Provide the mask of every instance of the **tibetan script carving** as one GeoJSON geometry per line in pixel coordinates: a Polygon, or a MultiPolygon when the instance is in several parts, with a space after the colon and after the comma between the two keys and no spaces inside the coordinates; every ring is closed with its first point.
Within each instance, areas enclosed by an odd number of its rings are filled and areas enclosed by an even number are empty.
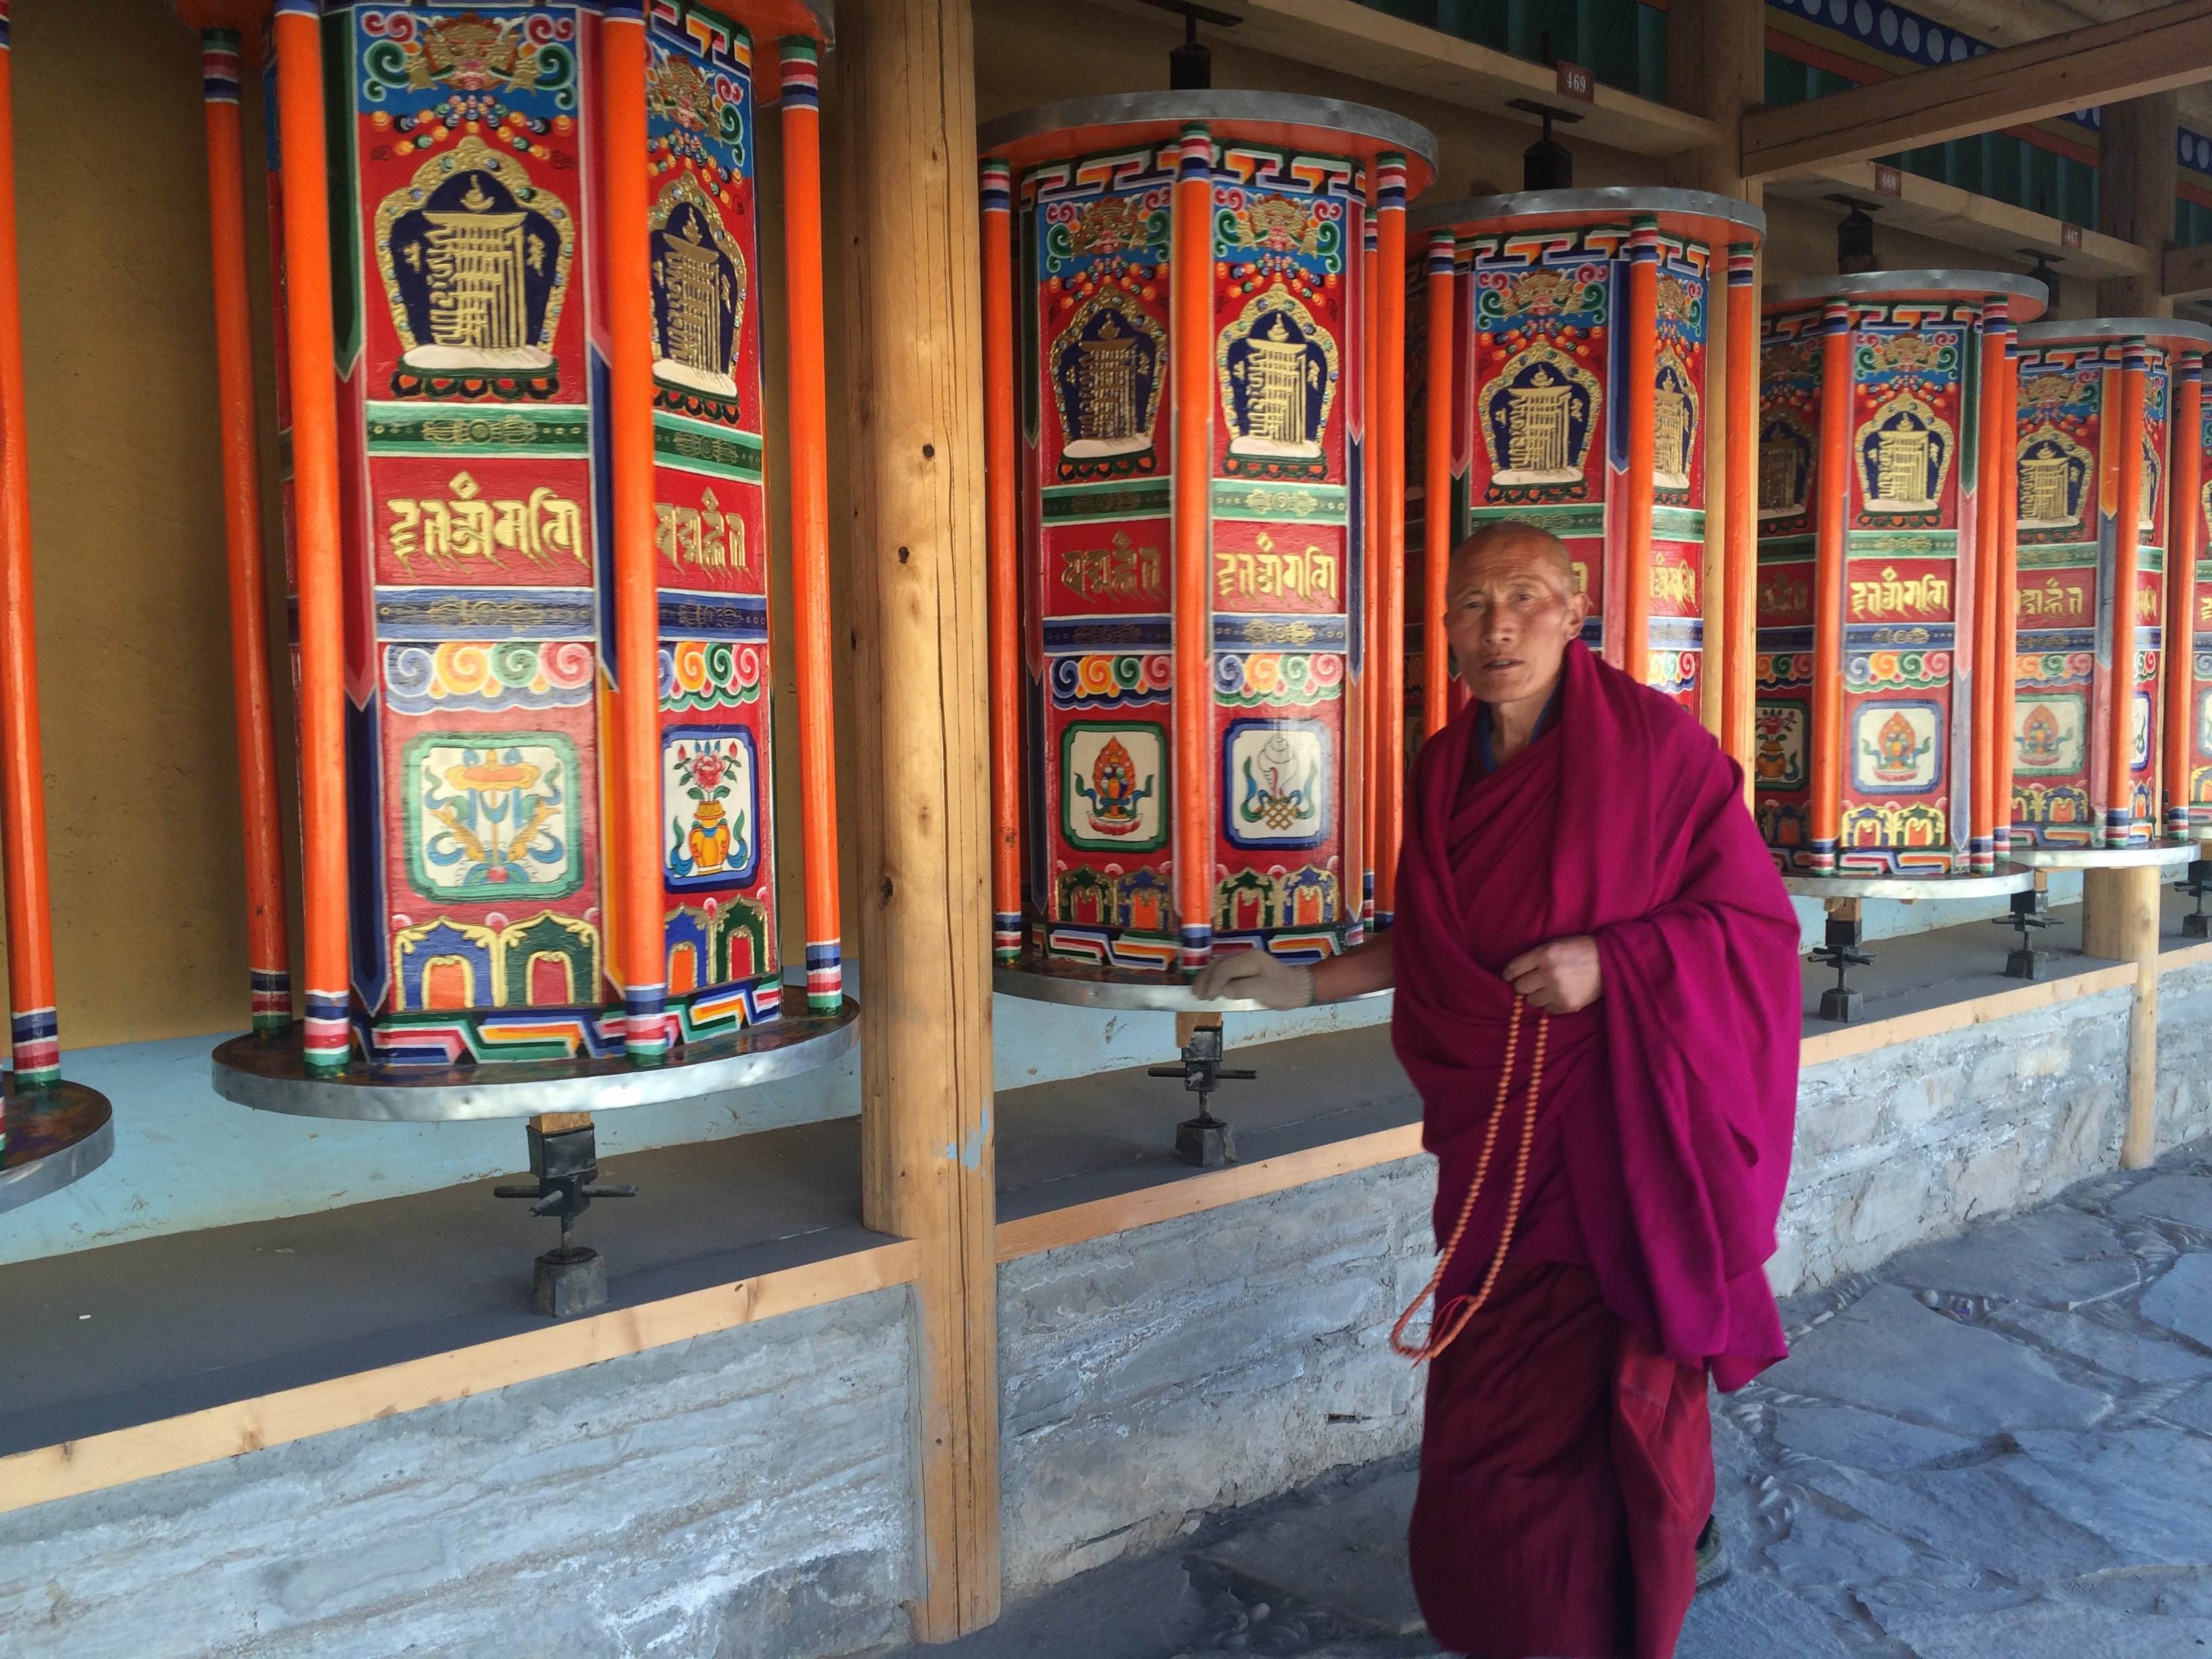
{"type": "Polygon", "coordinates": [[[387,500],[387,541],[392,556],[411,574],[416,560],[453,570],[477,560],[496,566],[510,553],[549,569],[561,558],[586,563],[579,504],[541,485],[526,499],[488,500],[469,472],[461,471],[448,482],[449,499],[387,500]]]}

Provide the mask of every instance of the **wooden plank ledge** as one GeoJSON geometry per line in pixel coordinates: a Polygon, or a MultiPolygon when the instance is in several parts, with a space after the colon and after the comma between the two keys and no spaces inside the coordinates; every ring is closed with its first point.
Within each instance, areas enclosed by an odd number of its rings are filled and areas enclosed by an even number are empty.
{"type": "Polygon", "coordinates": [[[1800,1066],[1809,1066],[1970,1028],[2115,989],[2133,988],[2138,977],[2136,963],[2126,963],[1869,1023],[1818,1033],[1803,1039],[1800,1066]]]}
{"type": "Polygon", "coordinates": [[[997,1259],[1001,1264],[1040,1252],[1197,1213],[1413,1156],[1421,1152],[1420,1125],[1415,1122],[1292,1153],[1175,1180],[1150,1188],[998,1224],[997,1259]]]}
{"type": "Polygon", "coordinates": [[[2212,965],[2212,940],[2194,945],[2161,951],[2156,959],[2156,969],[2160,975],[2186,969],[2212,965]]]}
{"type": "Polygon", "coordinates": [[[907,1283],[918,1274],[920,1248],[903,1240],[669,1298],[552,1325],[529,1333],[0,1458],[0,1513],[127,1484],[483,1393],[907,1283]]]}

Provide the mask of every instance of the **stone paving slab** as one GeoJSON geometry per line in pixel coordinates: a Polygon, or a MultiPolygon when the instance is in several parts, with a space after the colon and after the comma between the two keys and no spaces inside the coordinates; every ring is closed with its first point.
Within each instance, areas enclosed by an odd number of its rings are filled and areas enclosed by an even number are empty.
{"type": "Polygon", "coordinates": [[[1257,1592],[1294,1595],[1328,1611],[1349,1626],[1378,1635],[1412,1636],[1425,1629],[1408,1573],[1405,1548],[1418,1479],[1410,1468],[1376,1480],[1325,1505],[1292,1509],[1229,1536],[1198,1559],[1238,1577],[1257,1592]]]}

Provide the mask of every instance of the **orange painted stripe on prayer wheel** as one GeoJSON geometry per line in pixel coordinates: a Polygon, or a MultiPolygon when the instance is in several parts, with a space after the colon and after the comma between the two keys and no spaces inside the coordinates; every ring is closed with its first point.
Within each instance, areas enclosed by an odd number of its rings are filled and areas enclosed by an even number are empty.
{"type": "Polygon", "coordinates": [[[11,55],[0,34],[0,858],[4,860],[8,963],[15,1085],[35,1087],[58,1080],[59,1056],[49,907],[35,643],[13,148],[11,55]]]}
{"type": "Polygon", "coordinates": [[[1448,229],[1431,232],[1426,264],[1426,363],[1424,495],[1423,690],[1424,735],[1434,735],[1449,719],[1449,648],[1444,627],[1449,560],[1454,538],[1450,501],[1452,392],[1455,379],[1453,235],[1448,229]]]}
{"type": "Polygon", "coordinates": [[[1012,275],[1011,170],[1005,161],[986,161],[981,168],[986,517],[988,567],[991,770],[993,781],[993,895],[994,954],[1003,961],[1018,958],[1021,947],[1020,884],[1021,762],[1020,756],[1020,629],[1016,470],[1013,278],[1012,275]]]}
{"type": "Polygon", "coordinates": [[[1390,729],[1379,702],[1384,678],[1379,651],[1379,602],[1387,565],[1381,535],[1381,435],[1379,406],[1384,376],[1379,353],[1379,244],[1374,191],[1370,190],[1362,251],[1363,348],[1365,360],[1365,436],[1362,461],[1364,579],[1361,614],[1353,623],[1361,629],[1364,675],[1359,693],[1364,718],[1363,860],[1360,899],[1364,920],[1370,928],[1375,921],[1380,865],[1382,734],[1390,729]]]}
{"type": "Polygon", "coordinates": [[[804,862],[805,940],[807,1006],[814,1012],[835,1012],[843,1003],[830,586],[828,453],[818,68],[814,41],[793,38],[782,42],[781,127],[783,154],[788,434],[787,458],[789,481],[804,862]]]}
{"type": "Polygon", "coordinates": [[[1406,455],[1405,411],[1405,318],[1407,277],[1404,163],[1402,156],[1386,155],[1378,162],[1376,356],[1379,372],[1373,391],[1373,422],[1379,454],[1377,661],[1378,845],[1376,850],[1377,925],[1388,927],[1395,919],[1395,874],[1404,818],[1405,715],[1404,580],[1406,455]]]}
{"type": "Polygon", "coordinates": [[[343,739],[343,661],[335,342],[320,21],[314,0],[280,0],[273,27],[276,68],[299,645],[298,711],[303,853],[305,1061],[313,1069],[334,1069],[345,1064],[349,1047],[347,784],[343,739]]]}
{"type": "Polygon", "coordinates": [[[1180,931],[1180,963],[1187,972],[1203,966],[1211,956],[1214,849],[1210,752],[1212,737],[1211,514],[1212,374],[1212,143],[1203,125],[1183,128],[1172,199],[1170,276],[1173,402],[1172,519],[1173,756],[1173,884],[1180,931]]]}
{"type": "Polygon", "coordinates": [[[2012,416],[2004,396],[2003,362],[2009,334],[2009,310],[2006,301],[1993,298],[1985,305],[1980,348],[1973,564],[1972,646],[1971,655],[1972,732],[1968,849],[1971,869],[1987,870],[1995,836],[1996,754],[1995,720],[1997,684],[2002,673],[1997,647],[1999,538],[2001,534],[2003,475],[1997,470],[2002,451],[1996,435],[2012,416]]]}
{"type": "Polygon", "coordinates": [[[2104,441],[2107,454],[2118,445],[2116,490],[2110,507],[2114,515],[2114,576],[2106,740],[2105,844],[2124,844],[2133,830],[2132,749],[2141,537],[2140,514],[2136,507],[2143,489],[2143,440],[2148,357],[2148,342],[2134,337],[2124,343],[2119,380],[2119,420],[2117,434],[2108,428],[2104,441]]]}
{"type": "Polygon", "coordinates": [[[625,1046],[634,1061],[655,1061],[667,1054],[659,807],[658,594],[655,572],[652,301],[649,270],[646,27],[638,15],[609,14],[601,23],[601,117],[605,210],[602,233],[606,258],[617,696],[613,773],[621,781],[610,795],[621,825],[618,863],[611,871],[625,994],[625,1046]]]}
{"type": "Polygon", "coordinates": [[[246,884],[251,1018],[256,1030],[282,1030],[291,1024],[288,925],[267,616],[248,270],[240,96],[240,38],[229,29],[208,29],[202,37],[220,438],[222,458],[235,738],[240,772],[242,846],[246,884]]]}
{"type": "Polygon", "coordinates": [[[2019,348],[2016,331],[2008,339],[2002,366],[2005,418],[1998,428],[2000,503],[1997,646],[1998,668],[1992,709],[1996,741],[1993,787],[1996,806],[1996,854],[2001,858],[2009,850],[2013,817],[2014,708],[2018,677],[2017,488],[2019,348]]]}
{"type": "Polygon", "coordinates": [[[1755,673],[1757,573],[1754,467],[1757,448],[1759,343],[1759,300],[1755,246],[1740,243],[1729,248],[1725,321],[1726,332],[1723,551],[1721,659],[1722,695],[1722,747],[1745,771],[1747,789],[1751,777],[1755,673]]]}
{"type": "Polygon", "coordinates": [[[1650,622],[1655,556],[1652,546],[1656,424],[1658,240],[1655,220],[1638,220],[1629,241],[1626,360],[1626,427],[1623,576],[1621,592],[1608,599],[1617,607],[1621,623],[1618,665],[1641,684],[1650,678],[1650,622]]]}
{"type": "Polygon", "coordinates": [[[2172,457],[2172,487],[2167,494],[2166,584],[2164,662],[2166,678],[2163,735],[2163,784],[2167,834],[2178,836],[2189,833],[2191,753],[2195,700],[2194,647],[2196,568],[2201,553],[2203,514],[2199,503],[2203,473],[2202,417],[2203,356],[2191,352],[2175,354],[2172,415],[2168,425],[2172,457]]]}
{"type": "Polygon", "coordinates": [[[1844,599],[1845,585],[1845,526],[1852,487],[1849,453],[1851,411],[1850,307],[1838,301],[1824,311],[1816,520],[1811,803],[1812,870],[1832,873],[1839,837],[1841,809],[1844,599]]]}

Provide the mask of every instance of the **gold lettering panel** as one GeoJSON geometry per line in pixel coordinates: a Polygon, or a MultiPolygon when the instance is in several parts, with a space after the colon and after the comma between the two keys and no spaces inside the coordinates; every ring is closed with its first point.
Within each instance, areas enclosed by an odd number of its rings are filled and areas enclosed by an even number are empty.
{"type": "Polygon", "coordinates": [[[735,513],[725,514],[712,487],[705,489],[696,508],[665,501],[655,502],[655,543],[658,554],[681,570],[686,567],[721,575],[749,568],[744,520],[735,513]]]}
{"type": "Polygon", "coordinates": [[[385,546],[404,580],[434,574],[460,574],[485,566],[495,571],[511,568],[510,560],[520,559],[548,574],[568,565],[587,567],[580,504],[545,486],[535,487],[526,498],[489,499],[472,474],[464,470],[450,477],[444,497],[386,499],[385,546]]]}
{"type": "Polygon", "coordinates": [[[1115,531],[1107,547],[1061,550],[1058,580],[1062,586],[1079,599],[1126,600],[1142,599],[1164,603],[1162,553],[1157,546],[1136,546],[1125,532],[1115,531]]]}
{"type": "Polygon", "coordinates": [[[1894,566],[1885,566],[1878,580],[1852,580],[1849,585],[1849,614],[1855,619],[1883,619],[1948,616],[1951,607],[1951,586],[1948,578],[1931,570],[1901,575],[1894,566]]]}
{"type": "Polygon", "coordinates": [[[1279,551],[1272,536],[1261,531],[1250,550],[1218,550],[1215,558],[1216,594],[1218,601],[1294,599],[1334,605],[1339,599],[1339,559],[1310,543],[1299,551],[1279,551]]]}

